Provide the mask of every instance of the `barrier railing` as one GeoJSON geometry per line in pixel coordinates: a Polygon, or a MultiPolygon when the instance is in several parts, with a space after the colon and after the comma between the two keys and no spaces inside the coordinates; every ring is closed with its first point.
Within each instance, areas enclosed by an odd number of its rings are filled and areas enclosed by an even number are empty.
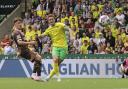
{"type": "MultiPolygon", "coordinates": [[[[128,54],[84,54],[86,55],[78,54],[68,54],[66,58],[67,59],[124,59],[128,57],[128,54]]],[[[0,55],[0,59],[17,59],[16,55],[0,55]]],[[[42,57],[44,59],[51,59],[52,57],[52,55],[50,54],[43,54],[42,57]]]]}

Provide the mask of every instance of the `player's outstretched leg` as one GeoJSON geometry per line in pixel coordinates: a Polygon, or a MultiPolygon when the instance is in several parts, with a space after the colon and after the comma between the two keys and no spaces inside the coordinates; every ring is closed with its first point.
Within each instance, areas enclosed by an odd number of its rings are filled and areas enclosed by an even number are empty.
{"type": "Polygon", "coordinates": [[[40,55],[37,53],[35,57],[34,65],[33,72],[31,78],[37,81],[41,80],[41,69],[42,65],[41,60],[42,59],[40,55]]]}
{"type": "Polygon", "coordinates": [[[58,59],[57,57],[53,57],[53,68],[48,76],[47,76],[45,80],[48,81],[56,74],[59,72],[58,59]]]}
{"type": "Polygon", "coordinates": [[[53,68],[50,73],[46,78],[45,80],[48,81],[56,74],[59,72],[59,68],[58,63],[54,63],[53,66],[53,68]]]}

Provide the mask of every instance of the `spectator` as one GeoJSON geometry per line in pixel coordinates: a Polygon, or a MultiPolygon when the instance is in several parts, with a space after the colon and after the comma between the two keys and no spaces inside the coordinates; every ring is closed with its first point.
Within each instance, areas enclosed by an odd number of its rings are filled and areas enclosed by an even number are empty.
{"type": "Polygon", "coordinates": [[[121,28],[121,33],[120,33],[122,41],[124,42],[122,43],[126,42],[126,35],[125,28],[121,28]]]}
{"type": "Polygon", "coordinates": [[[0,43],[0,55],[3,54],[3,49],[0,43]]]}
{"type": "Polygon", "coordinates": [[[108,42],[106,47],[105,50],[106,54],[112,54],[113,52],[113,48],[111,47],[109,42],[108,42]]]}
{"type": "Polygon", "coordinates": [[[105,26],[109,24],[110,19],[108,14],[110,14],[106,12],[102,12],[101,16],[99,18],[99,22],[101,26],[105,26]]]}
{"type": "Polygon", "coordinates": [[[39,4],[39,0],[32,0],[32,5],[34,9],[37,8],[38,4],[39,4]]]}
{"type": "Polygon", "coordinates": [[[23,20],[25,25],[27,25],[31,23],[31,21],[30,14],[27,12],[25,12],[25,16],[24,20],[23,20]]]}
{"type": "Polygon", "coordinates": [[[83,33],[87,32],[86,31],[85,26],[84,24],[81,24],[81,27],[79,29],[79,35],[81,39],[83,37],[83,33]]]}
{"type": "Polygon", "coordinates": [[[118,39],[119,40],[116,40],[115,44],[116,42],[115,47],[115,51],[117,54],[121,54],[125,52],[122,52],[125,50],[122,50],[124,46],[122,40],[118,39]]]}
{"type": "Polygon", "coordinates": [[[119,28],[120,24],[119,24],[117,19],[114,19],[113,24],[112,22],[111,28],[112,36],[116,38],[116,37],[119,33],[119,28]]]}
{"type": "Polygon", "coordinates": [[[75,48],[76,47],[76,43],[78,43],[80,47],[82,44],[81,39],[79,35],[79,33],[77,33],[73,44],[74,44],[75,48]]]}
{"type": "Polygon", "coordinates": [[[71,12],[71,17],[70,15],[69,20],[71,27],[74,25],[76,25],[77,28],[78,26],[78,16],[73,13],[75,12],[71,12]]]}
{"type": "Polygon", "coordinates": [[[41,18],[45,18],[46,12],[46,10],[44,8],[44,1],[42,0],[39,1],[42,3],[39,4],[36,10],[37,11],[37,15],[41,17],[41,18]]]}
{"type": "Polygon", "coordinates": [[[9,43],[7,43],[3,50],[5,56],[6,55],[10,55],[15,53],[15,51],[12,47],[12,45],[11,47],[9,43]]]}
{"type": "Polygon", "coordinates": [[[78,23],[79,22],[75,21],[75,18],[72,18],[71,22],[70,20],[70,26],[72,29],[75,25],[76,29],[78,29],[78,23]]]}
{"type": "Polygon", "coordinates": [[[86,39],[87,43],[91,42],[90,41],[89,37],[87,36],[85,32],[83,34],[82,40],[81,38],[82,44],[83,44],[86,39]]]}
{"type": "Polygon", "coordinates": [[[125,16],[125,25],[128,26],[128,11],[124,14],[125,16]]]}
{"type": "Polygon", "coordinates": [[[9,37],[9,35],[5,35],[1,42],[2,43],[0,43],[3,48],[6,46],[10,45],[11,46],[12,45],[12,41],[9,37]]]}
{"type": "Polygon", "coordinates": [[[97,5],[93,11],[93,17],[95,21],[97,21],[100,14],[100,11],[98,6],[97,5]]]}
{"type": "Polygon", "coordinates": [[[33,29],[40,30],[41,26],[41,21],[37,20],[36,19],[33,25],[33,29]]]}
{"type": "Polygon", "coordinates": [[[102,33],[100,28],[98,26],[95,30],[94,28],[95,36],[95,38],[99,38],[102,33]]]}
{"type": "Polygon", "coordinates": [[[94,27],[94,23],[93,23],[91,18],[89,18],[85,24],[85,30],[86,28],[88,32],[88,30],[93,31],[94,27]]]}
{"type": "Polygon", "coordinates": [[[75,54],[80,54],[80,49],[81,45],[79,41],[77,40],[73,42],[76,44],[74,44],[75,50],[75,54]]]}
{"type": "Polygon", "coordinates": [[[96,43],[94,43],[93,39],[92,41],[91,39],[90,44],[88,48],[88,53],[90,54],[94,54],[95,50],[97,50],[97,46],[96,43]]]}
{"type": "Polygon", "coordinates": [[[80,16],[82,16],[83,12],[83,8],[81,6],[81,2],[78,2],[74,9],[74,11],[75,15],[80,16]]]}
{"type": "MultiPolygon", "coordinates": [[[[79,54],[80,53],[85,54],[92,53],[96,54],[121,53],[127,53],[127,44],[126,40],[127,40],[126,36],[128,35],[128,23],[127,19],[128,15],[128,6],[126,1],[122,2],[122,0],[117,0],[114,2],[104,0],[34,0],[33,6],[30,11],[25,12],[25,15],[23,25],[24,23],[23,28],[25,31],[25,37],[27,41],[34,40],[35,40],[37,33],[39,37],[41,33],[45,31],[49,24],[48,23],[47,18],[49,14],[50,13],[54,14],[57,22],[61,22],[71,28],[71,31],[66,31],[67,38],[69,43],[69,53],[75,54],[75,53],[79,54]],[[86,47],[84,46],[83,45],[85,40],[87,41],[87,45],[86,47]],[[85,48],[88,46],[87,50],[81,50],[83,49],[87,49],[85,48]]],[[[41,48],[40,52],[41,54],[41,50],[45,53],[50,53],[50,49],[51,47],[48,36],[42,39],[38,39],[39,44],[40,42],[40,48],[39,46],[38,50],[41,48]],[[48,40],[48,43],[45,42],[48,40]],[[45,43],[44,46],[42,43],[45,43]],[[41,47],[41,45],[43,45],[42,48],[41,47]]],[[[1,41],[1,46],[4,47],[6,43],[6,41],[4,45],[1,41]]]]}
{"type": "Polygon", "coordinates": [[[115,45],[115,38],[113,37],[111,32],[109,32],[107,38],[106,36],[106,41],[109,42],[111,47],[114,47],[115,45]]]}
{"type": "Polygon", "coordinates": [[[88,42],[87,40],[84,40],[82,45],[80,49],[82,55],[83,54],[88,54],[88,45],[89,47],[88,42]]]}
{"type": "Polygon", "coordinates": [[[117,13],[118,14],[114,17],[117,18],[119,23],[120,23],[121,26],[124,26],[125,22],[125,16],[120,9],[117,13]]]}
{"type": "Polygon", "coordinates": [[[99,33],[99,38],[94,38],[94,42],[98,45],[101,43],[105,43],[106,41],[106,40],[103,35],[102,32],[100,35],[99,33]]]}
{"type": "Polygon", "coordinates": [[[80,31],[75,27],[77,26],[75,26],[71,28],[70,33],[70,39],[73,39],[74,40],[76,36],[76,34],[80,31]]]}
{"type": "Polygon", "coordinates": [[[103,43],[100,43],[97,47],[97,53],[95,54],[105,54],[105,45],[104,47],[103,43]]]}
{"type": "Polygon", "coordinates": [[[69,43],[68,44],[68,49],[69,53],[74,54],[75,53],[75,49],[73,44],[74,40],[75,39],[70,39],[69,43]]]}
{"type": "Polygon", "coordinates": [[[111,2],[106,2],[103,9],[104,12],[109,13],[114,12],[114,10],[112,6],[111,2]]]}

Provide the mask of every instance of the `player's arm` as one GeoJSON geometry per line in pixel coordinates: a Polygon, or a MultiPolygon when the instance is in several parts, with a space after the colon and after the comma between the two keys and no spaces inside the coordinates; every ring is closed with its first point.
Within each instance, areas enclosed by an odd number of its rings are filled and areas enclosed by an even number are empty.
{"type": "Polygon", "coordinates": [[[46,36],[48,36],[44,33],[42,33],[41,36],[43,38],[46,36]]]}
{"type": "Polygon", "coordinates": [[[27,42],[19,40],[17,41],[19,45],[33,45],[37,43],[34,41],[27,42]]]}
{"type": "Polygon", "coordinates": [[[16,39],[18,44],[21,45],[33,45],[37,43],[35,41],[25,42],[27,41],[22,41],[22,39],[20,35],[17,35],[16,39]]]}
{"type": "Polygon", "coordinates": [[[46,29],[44,33],[41,34],[41,37],[44,38],[45,36],[49,36],[49,31],[46,29]]]}
{"type": "Polygon", "coordinates": [[[0,42],[1,45],[4,46],[8,44],[8,42],[3,43],[5,42],[0,42]]]}

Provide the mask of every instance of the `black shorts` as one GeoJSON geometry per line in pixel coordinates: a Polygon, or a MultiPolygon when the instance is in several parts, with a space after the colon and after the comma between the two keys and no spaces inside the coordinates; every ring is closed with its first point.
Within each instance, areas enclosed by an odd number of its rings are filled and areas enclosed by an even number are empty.
{"type": "Polygon", "coordinates": [[[26,59],[31,59],[31,55],[29,51],[30,50],[23,50],[25,51],[21,51],[20,56],[26,59]]]}
{"type": "Polygon", "coordinates": [[[35,60],[37,53],[28,49],[24,49],[26,50],[22,50],[19,56],[23,58],[27,59],[33,62],[35,60]]]}

